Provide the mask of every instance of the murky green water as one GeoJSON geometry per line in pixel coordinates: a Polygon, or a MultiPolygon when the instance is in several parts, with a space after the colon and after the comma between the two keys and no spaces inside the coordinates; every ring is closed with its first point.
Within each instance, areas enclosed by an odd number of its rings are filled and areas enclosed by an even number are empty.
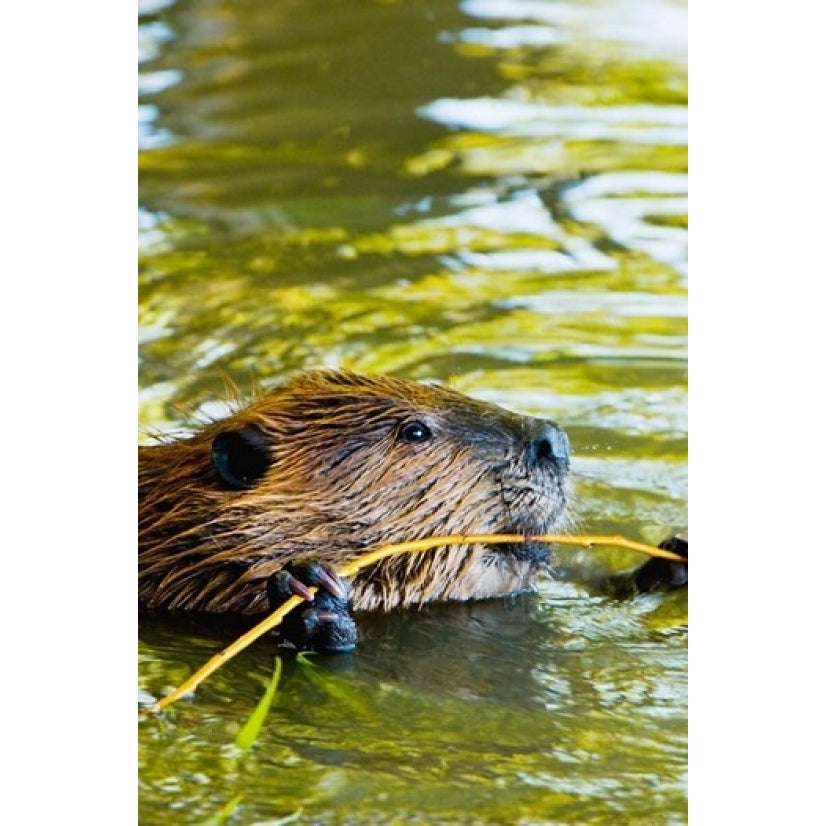
{"type": "MultiPolygon", "coordinates": [[[[141,5],[140,420],[141,430],[182,430],[186,417],[220,414],[228,377],[246,392],[306,367],[329,365],[444,381],[472,395],[563,423],[574,445],[580,527],[654,541],[687,524],[686,295],[687,252],[685,4],[666,0],[371,2],[144,0],[141,5]]],[[[232,745],[271,677],[276,647],[261,641],[217,672],[190,699],[139,725],[140,820],[145,824],[201,823],[235,800],[229,824],[293,822],[328,824],[669,824],[687,821],[687,593],[613,602],[574,584],[539,581],[535,596],[364,619],[364,641],[355,655],[317,661],[315,669],[288,660],[266,727],[243,758],[232,745]]],[[[140,625],[139,676],[142,700],[162,696],[234,638],[236,632],[156,621],[140,625]]],[[[560,551],[560,562],[585,578],[592,566],[630,567],[639,560],[628,553],[560,551]]]]}

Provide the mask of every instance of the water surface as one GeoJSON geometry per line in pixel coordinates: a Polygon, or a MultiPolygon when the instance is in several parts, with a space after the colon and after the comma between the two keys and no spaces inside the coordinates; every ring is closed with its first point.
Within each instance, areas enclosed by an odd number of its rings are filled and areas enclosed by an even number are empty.
{"type": "MultiPolygon", "coordinates": [[[[228,381],[247,394],[302,369],[326,365],[445,382],[482,399],[563,423],[573,443],[579,527],[655,542],[687,524],[686,298],[687,252],[685,4],[668,0],[396,2],[143,1],[140,19],[140,441],[159,431],[177,432],[225,410],[228,381]]],[[[302,823],[684,823],[687,818],[687,598],[685,592],[615,602],[575,583],[542,579],[535,594],[515,599],[364,618],[364,642],[353,656],[316,660],[316,669],[288,660],[267,724],[246,756],[235,754],[233,740],[264,691],[278,651],[264,640],[221,669],[190,699],[139,725],[140,819],[144,823],[202,823],[235,799],[229,824],[273,823],[292,814],[302,823]]],[[[160,697],[235,637],[234,631],[155,621],[140,624],[140,698],[160,697]]],[[[559,550],[560,565],[586,579],[593,567],[628,568],[639,560],[628,552],[559,550]]]]}

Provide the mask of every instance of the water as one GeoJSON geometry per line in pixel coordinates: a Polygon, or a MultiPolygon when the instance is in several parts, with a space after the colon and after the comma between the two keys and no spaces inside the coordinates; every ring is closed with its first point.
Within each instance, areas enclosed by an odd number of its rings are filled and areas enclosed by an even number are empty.
{"type": "MultiPolygon", "coordinates": [[[[157,431],[185,431],[191,421],[221,414],[230,381],[247,394],[303,368],[331,365],[449,383],[468,394],[563,423],[573,443],[579,527],[654,542],[687,525],[687,368],[686,9],[683,3],[654,0],[583,2],[163,2],[141,3],[140,196],[140,441],[157,431]]],[[[520,599],[364,618],[364,642],[353,656],[318,660],[316,669],[288,661],[267,723],[246,757],[233,753],[234,737],[262,695],[277,651],[270,641],[260,642],[221,669],[190,699],[139,725],[139,800],[141,823],[200,823],[230,805],[229,824],[271,823],[292,815],[300,823],[681,823],[687,820],[687,598],[684,592],[615,603],[578,585],[546,580],[520,599]]],[[[159,622],[141,624],[139,681],[143,699],[162,696],[234,638],[235,631],[159,622]]],[[[592,567],[628,568],[640,560],[629,552],[559,550],[560,564],[586,578],[592,567]]]]}

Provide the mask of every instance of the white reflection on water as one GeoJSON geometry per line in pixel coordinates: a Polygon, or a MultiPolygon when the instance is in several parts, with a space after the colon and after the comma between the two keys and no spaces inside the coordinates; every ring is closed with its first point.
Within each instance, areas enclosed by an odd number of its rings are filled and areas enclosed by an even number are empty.
{"type": "Polygon", "coordinates": [[[583,223],[591,223],[600,226],[608,237],[627,248],[643,252],[655,260],[668,265],[683,276],[687,276],[687,230],[678,226],[664,226],[651,223],[650,218],[688,215],[687,175],[658,172],[612,172],[594,176],[568,188],[562,196],[572,218],[583,223]],[[644,198],[634,193],[646,193],[644,198]]]}
{"type": "Polygon", "coordinates": [[[138,31],[138,60],[139,64],[143,63],[156,58],[161,54],[164,45],[174,39],[174,34],[168,25],[159,21],[140,24],[138,31]]]}
{"type": "Polygon", "coordinates": [[[535,249],[508,250],[493,252],[459,252],[455,256],[464,266],[487,271],[520,272],[564,273],[576,270],[608,270],[616,268],[615,262],[580,241],[578,253],[567,254],[549,250],[535,249]]]}
{"type": "Polygon", "coordinates": [[[471,129],[515,137],[537,137],[571,140],[596,140],[665,145],[684,145],[687,141],[687,110],[681,106],[658,106],[650,104],[603,106],[555,105],[486,97],[470,99],[442,98],[420,107],[416,112],[423,118],[455,128],[471,129]]]}
{"type": "Polygon", "coordinates": [[[684,174],[649,171],[629,171],[627,172],[609,172],[591,177],[579,183],[567,193],[566,199],[570,202],[578,202],[585,199],[620,194],[630,194],[636,192],[643,192],[662,195],[682,195],[687,193],[688,176],[684,174]]]}
{"type": "MultiPolygon", "coordinates": [[[[586,394],[554,392],[549,388],[530,390],[522,388],[499,390],[472,389],[472,395],[481,400],[518,410],[527,414],[555,418],[564,426],[575,422],[579,429],[595,431],[598,435],[613,431],[629,436],[642,436],[654,439],[675,439],[688,438],[688,417],[686,403],[687,389],[683,386],[661,386],[656,388],[630,387],[617,391],[604,391],[586,394]]],[[[596,445],[574,445],[574,460],[580,462],[581,454],[598,449],[596,445]]],[[[591,455],[583,460],[587,462],[601,461],[591,455]]]]}
{"type": "Polygon", "coordinates": [[[138,211],[138,244],[139,252],[143,254],[166,251],[172,248],[171,240],[161,225],[162,215],[150,211],[139,206],[138,211]]]}
{"type": "Polygon", "coordinates": [[[564,241],[566,236],[550,214],[539,196],[534,191],[524,191],[515,194],[510,200],[478,205],[451,216],[447,216],[433,221],[443,226],[472,226],[487,229],[495,232],[516,233],[527,233],[546,237],[558,241],[564,241]]]}
{"type": "Polygon", "coordinates": [[[687,20],[685,3],[654,0],[612,0],[608,2],[581,2],[577,3],[549,2],[545,0],[462,0],[461,10],[468,15],[485,19],[527,20],[565,27],[567,38],[618,42],[633,47],[637,54],[668,54],[671,59],[679,57],[686,58],[686,36],[687,20]]]}
{"type": "Polygon", "coordinates": [[[145,95],[156,94],[180,83],[183,78],[183,73],[177,70],[158,70],[160,71],[140,73],[138,80],[138,87],[139,95],[145,95]]]}
{"type": "Polygon", "coordinates": [[[139,16],[154,14],[156,14],[163,10],[175,5],[176,0],[139,0],[138,5],[138,10],[139,16]]]}
{"type": "Polygon", "coordinates": [[[156,105],[144,104],[138,106],[138,146],[140,150],[144,150],[166,145],[172,142],[172,136],[169,130],[157,128],[156,124],[158,119],[159,113],[156,105]]]}
{"type": "Polygon", "coordinates": [[[535,190],[523,190],[512,194],[508,200],[483,203],[447,216],[418,222],[416,226],[419,231],[472,228],[516,236],[531,236],[547,239],[555,250],[546,247],[524,248],[507,248],[490,251],[476,251],[457,247],[452,256],[445,256],[444,265],[453,269],[458,261],[462,267],[475,267],[487,270],[530,271],[557,273],[583,270],[608,271],[616,268],[616,262],[584,240],[567,234],[553,218],[545,204],[535,190]]]}
{"type": "MultiPolygon", "coordinates": [[[[601,481],[615,490],[643,491],[648,495],[654,495],[673,500],[674,503],[684,503],[688,498],[688,475],[685,466],[670,465],[666,473],[663,461],[613,456],[609,459],[586,456],[573,456],[572,463],[574,473],[583,478],[601,481]]],[[[650,520],[656,512],[652,505],[647,513],[650,520]]]]}
{"type": "Polygon", "coordinates": [[[443,33],[439,39],[444,42],[458,42],[484,46],[491,48],[506,49],[525,47],[543,47],[557,44],[564,39],[562,34],[546,26],[510,26],[502,29],[478,28],[467,28],[457,34],[443,33]]]}
{"type": "Polygon", "coordinates": [[[557,289],[546,293],[523,296],[518,296],[498,302],[499,306],[511,308],[517,307],[530,309],[545,314],[609,313],[613,317],[645,317],[660,318],[664,317],[683,318],[687,317],[687,297],[683,295],[636,292],[621,292],[570,290],[561,290],[557,289]]]}

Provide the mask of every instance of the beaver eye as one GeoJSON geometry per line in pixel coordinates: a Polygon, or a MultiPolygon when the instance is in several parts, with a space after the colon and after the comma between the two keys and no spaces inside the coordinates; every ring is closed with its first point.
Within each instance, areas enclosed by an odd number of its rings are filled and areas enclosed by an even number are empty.
{"type": "Polygon", "coordinates": [[[399,434],[400,440],[406,443],[419,443],[425,441],[430,438],[432,434],[430,429],[425,425],[417,420],[406,424],[400,429],[399,434]]]}

